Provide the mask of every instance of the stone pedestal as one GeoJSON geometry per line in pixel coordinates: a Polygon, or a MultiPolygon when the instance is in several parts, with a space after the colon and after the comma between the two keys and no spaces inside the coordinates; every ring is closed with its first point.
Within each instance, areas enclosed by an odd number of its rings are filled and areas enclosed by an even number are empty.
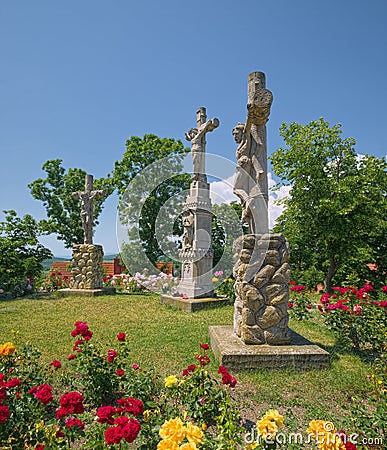
{"type": "Polygon", "coordinates": [[[205,309],[209,309],[214,308],[225,306],[230,304],[230,299],[226,297],[215,297],[205,298],[207,297],[199,298],[192,298],[184,299],[180,297],[176,297],[163,294],[160,297],[160,303],[168,305],[178,308],[184,312],[191,313],[205,309]]]}
{"type": "Polygon", "coordinates": [[[237,239],[234,244],[234,257],[236,261],[234,268],[236,300],[234,318],[234,333],[246,344],[264,344],[281,345],[290,343],[290,334],[288,326],[288,312],[290,269],[288,262],[290,256],[288,243],[283,235],[279,234],[245,235],[237,239]]]}
{"type": "Polygon", "coordinates": [[[181,281],[179,285],[179,292],[184,294],[189,298],[207,298],[213,296],[212,275],[213,254],[211,233],[212,231],[212,206],[209,194],[209,182],[197,180],[191,183],[190,192],[184,208],[183,213],[190,212],[193,218],[193,240],[183,247],[179,254],[182,266],[181,281]]]}
{"type": "Polygon", "coordinates": [[[73,253],[71,267],[72,278],[70,284],[70,290],[91,290],[102,289],[103,285],[103,268],[102,264],[103,260],[103,249],[101,245],[85,244],[78,244],[73,246],[73,253]]]}
{"type": "Polygon", "coordinates": [[[209,332],[211,347],[220,365],[223,365],[230,370],[267,369],[272,370],[289,368],[296,370],[320,370],[330,367],[330,354],[290,329],[290,342],[286,345],[246,345],[234,334],[232,326],[210,326],[209,332]]]}

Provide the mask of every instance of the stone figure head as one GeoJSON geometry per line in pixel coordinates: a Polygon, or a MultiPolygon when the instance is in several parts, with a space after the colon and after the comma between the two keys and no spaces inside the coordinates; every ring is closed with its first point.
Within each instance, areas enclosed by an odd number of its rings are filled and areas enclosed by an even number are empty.
{"type": "Polygon", "coordinates": [[[244,137],[244,132],[245,124],[239,123],[238,121],[238,124],[233,128],[232,133],[234,137],[235,142],[238,144],[242,142],[244,137]]]}
{"type": "Polygon", "coordinates": [[[199,107],[197,110],[196,115],[196,119],[198,126],[206,122],[207,115],[206,114],[206,108],[204,107],[199,107]]]}

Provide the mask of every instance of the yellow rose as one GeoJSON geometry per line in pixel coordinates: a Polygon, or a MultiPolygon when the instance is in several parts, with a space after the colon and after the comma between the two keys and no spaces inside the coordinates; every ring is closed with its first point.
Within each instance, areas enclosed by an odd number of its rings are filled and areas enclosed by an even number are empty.
{"type": "Polygon", "coordinates": [[[215,282],[213,283],[218,282],[218,278],[214,277],[212,278],[212,282],[215,282]]]}
{"type": "Polygon", "coordinates": [[[186,443],[182,444],[179,448],[179,450],[197,450],[197,447],[195,443],[193,443],[189,442],[191,443],[186,443]]]}
{"type": "Polygon", "coordinates": [[[334,426],[332,422],[319,420],[314,420],[310,422],[309,427],[306,433],[315,435],[317,437],[323,434],[330,433],[334,434],[336,431],[334,426]]]}
{"type": "Polygon", "coordinates": [[[0,346],[0,356],[6,356],[10,355],[14,353],[16,349],[14,345],[10,342],[6,342],[6,343],[0,346]]]}
{"type": "Polygon", "coordinates": [[[318,434],[325,433],[326,431],[324,427],[325,423],[325,421],[319,420],[312,420],[309,424],[309,428],[307,429],[307,433],[310,434],[317,436],[318,434]]]}
{"type": "Polygon", "coordinates": [[[164,440],[170,440],[178,444],[184,440],[185,436],[185,428],[183,423],[180,418],[176,418],[165,422],[161,427],[159,433],[160,437],[164,440]]]}
{"type": "Polygon", "coordinates": [[[188,422],[186,426],[186,437],[190,443],[199,444],[199,443],[203,443],[204,439],[203,438],[203,434],[199,427],[194,425],[190,422],[188,422]]]}
{"type": "Polygon", "coordinates": [[[165,387],[169,387],[167,388],[174,386],[178,381],[177,377],[173,375],[166,377],[165,380],[165,387]]]}
{"type": "Polygon", "coordinates": [[[278,428],[276,424],[267,418],[265,417],[261,419],[261,420],[257,422],[256,427],[260,436],[261,436],[263,440],[274,440],[276,434],[278,430],[278,428]]]}
{"type": "Polygon", "coordinates": [[[159,442],[157,446],[157,450],[179,450],[179,447],[177,443],[171,440],[163,440],[159,442]]]}
{"type": "Polygon", "coordinates": [[[272,421],[274,421],[277,426],[277,427],[281,427],[283,425],[284,419],[282,415],[281,416],[277,410],[275,410],[271,409],[266,412],[264,417],[272,421]]]}

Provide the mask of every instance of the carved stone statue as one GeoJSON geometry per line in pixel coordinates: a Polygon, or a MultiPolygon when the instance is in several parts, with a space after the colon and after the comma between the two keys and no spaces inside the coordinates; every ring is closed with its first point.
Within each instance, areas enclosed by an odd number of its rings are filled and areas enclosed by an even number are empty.
{"type": "Polygon", "coordinates": [[[106,197],[106,191],[102,190],[93,190],[93,175],[87,174],[85,178],[85,191],[77,191],[72,193],[72,198],[74,199],[81,200],[81,213],[82,225],[84,233],[84,244],[92,244],[93,238],[93,221],[94,199],[100,199],[106,197]]]}
{"type": "Polygon", "coordinates": [[[235,141],[238,145],[236,154],[237,162],[236,175],[234,185],[234,193],[240,198],[242,205],[242,221],[248,223],[250,234],[263,233],[268,231],[267,203],[268,199],[267,162],[266,123],[269,117],[273,97],[271,92],[265,88],[265,75],[261,72],[254,72],[249,75],[248,82],[248,99],[246,124],[238,123],[234,128],[232,132],[235,141]]]}
{"type": "Polygon", "coordinates": [[[182,223],[184,228],[183,241],[183,250],[190,249],[193,247],[194,231],[194,216],[191,211],[187,210],[184,214],[182,223]]]}
{"type": "Polygon", "coordinates": [[[206,108],[201,107],[196,111],[197,128],[191,128],[185,135],[186,140],[192,143],[193,176],[193,181],[202,181],[206,182],[205,165],[205,152],[206,142],[205,137],[206,133],[212,131],[219,126],[219,121],[217,118],[211,119],[207,121],[206,108]]]}

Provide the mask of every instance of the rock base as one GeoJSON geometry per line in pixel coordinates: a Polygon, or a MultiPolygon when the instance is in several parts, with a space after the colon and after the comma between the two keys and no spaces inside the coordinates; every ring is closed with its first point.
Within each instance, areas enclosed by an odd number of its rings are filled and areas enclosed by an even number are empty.
{"type": "Polygon", "coordinates": [[[160,295],[160,301],[161,303],[176,307],[186,312],[190,313],[201,310],[205,309],[214,308],[230,304],[229,298],[223,297],[194,298],[182,299],[184,298],[165,295],[160,295]]]}
{"type": "Polygon", "coordinates": [[[268,369],[282,369],[289,368],[297,370],[324,369],[330,367],[330,354],[292,330],[289,330],[291,339],[289,345],[246,345],[234,332],[232,326],[210,326],[209,333],[212,349],[220,364],[231,370],[239,370],[263,368],[268,369]]]}
{"type": "Polygon", "coordinates": [[[78,244],[73,246],[73,254],[71,264],[71,269],[72,277],[70,281],[70,288],[80,290],[85,289],[96,290],[103,288],[103,249],[101,245],[85,244],[78,244]]]}

